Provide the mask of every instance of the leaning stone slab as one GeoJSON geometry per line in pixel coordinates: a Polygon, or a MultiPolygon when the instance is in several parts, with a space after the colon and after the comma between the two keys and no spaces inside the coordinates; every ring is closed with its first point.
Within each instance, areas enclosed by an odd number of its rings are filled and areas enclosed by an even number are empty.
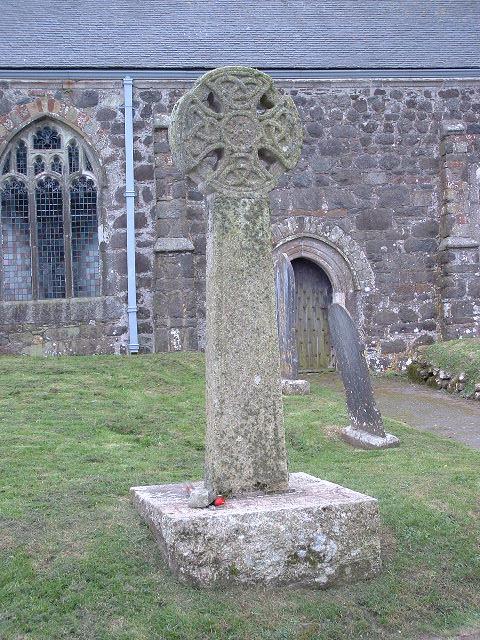
{"type": "Polygon", "coordinates": [[[275,276],[276,310],[277,324],[279,339],[282,378],[292,380],[298,378],[298,355],[296,341],[296,310],[295,287],[295,277],[293,267],[288,257],[285,253],[280,253],[275,262],[275,276]]]}
{"type": "Polygon", "coordinates": [[[284,584],[320,588],[374,577],[381,570],[378,503],[375,499],[303,473],[290,474],[290,491],[282,494],[248,494],[228,500],[225,506],[218,508],[190,509],[183,485],[177,484],[137,487],[131,489],[136,506],[150,526],[172,572],[183,582],[203,587],[231,584],[279,586],[284,584]]]}
{"type": "Polygon", "coordinates": [[[351,316],[343,306],[334,302],[329,308],[328,317],[330,333],[339,369],[345,390],[348,413],[352,424],[342,431],[342,438],[351,445],[361,448],[387,448],[399,445],[398,437],[385,433],[382,417],[375,401],[368,368],[364,354],[365,349],[361,341],[359,332],[351,316]]]}
{"type": "Polygon", "coordinates": [[[309,381],[301,379],[282,379],[282,391],[283,395],[308,395],[310,392],[310,385],[309,381]]]}
{"type": "Polygon", "coordinates": [[[282,382],[282,394],[287,395],[305,395],[310,393],[310,385],[308,381],[298,378],[298,355],[296,341],[296,314],[295,281],[294,271],[291,263],[286,253],[281,253],[277,258],[275,265],[276,316],[279,341],[282,382]]]}

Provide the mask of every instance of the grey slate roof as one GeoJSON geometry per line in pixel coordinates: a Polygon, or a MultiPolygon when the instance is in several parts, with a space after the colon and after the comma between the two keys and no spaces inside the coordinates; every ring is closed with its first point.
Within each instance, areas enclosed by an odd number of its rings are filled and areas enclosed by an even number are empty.
{"type": "Polygon", "coordinates": [[[128,69],[200,69],[232,64],[250,65],[266,69],[376,69],[480,68],[480,0],[74,0],[0,0],[0,69],[88,68],[93,69],[123,68],[128,69]]]}

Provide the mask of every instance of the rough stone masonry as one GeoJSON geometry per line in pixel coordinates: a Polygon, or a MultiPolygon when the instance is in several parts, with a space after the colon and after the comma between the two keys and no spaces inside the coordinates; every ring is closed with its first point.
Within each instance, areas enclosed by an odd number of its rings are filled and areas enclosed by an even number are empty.
{"type": "Polygon", "coordinates": [[[270,77],[251,68],[228,67],[209,72],[176,104],[170,128],[170,142],[177,164],[210,193],[207,252],[207,418],[205,486],[197,484],[193,494],[200,497],[220,493],[229,496],[225,507],[191,508],[202,504],[189,502],[181,484],[132,488],[135,504],[151,526],[172,569],[179,578],[202,586],[232,582],[320,586],[374,576],[379,570],[378,507],[374,499],[301,473],[288,476],[283,426],[278,339],[276,333],[273,264],[271,249],[269,192],[275,185],[278,173],[295,165],[301,150],[300,120],[292,101],[277,92],[270,77]]]}
{"type": "MultiPolygon", "coordinates": [[[[302,157],[294,169],[284,174],[271,196],[274,247],[279,252],[290,250],[318,262],[331,279],[336,301],[342,296],[365,341],[368,364],[377,369],[406,362],[412,351],[435,340],[480,335],[479,241],[480,85],[478,78],[429,78],[282,80],[276,84],[295,101],[304,126],[302,157]]],[[[102,169],[99,226],[102,294],[99,298],[5,301],[0,287],[0,353],[60,354],[123,353],[128,341],[126,315],[126,241],[123,97],[121,81],[113,79],[56,80],[1,80],[0,85],[0,151],[4,159],[10,140],[40,118],[72,127],[88,145],[102,169]]],[[[141,352],[203,349],[205,338],[205,253],[206,197],[174,166],[166,128],[173,105],[191,86],[190,81],[149,79],[134,81],[135,127],[134,153],[136,198],[138,325],[141,352]]]]}

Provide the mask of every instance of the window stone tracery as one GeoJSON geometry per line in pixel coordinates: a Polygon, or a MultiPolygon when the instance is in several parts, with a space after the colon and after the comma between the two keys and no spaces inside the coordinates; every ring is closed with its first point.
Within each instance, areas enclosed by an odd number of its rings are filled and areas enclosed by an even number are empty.
{"type": "Polygon", "coordinates": [[[98,229],[98,184],[91,153],[75,133],[60,123],[44,121],[32,124],[17,135],[6,149],[0,164],[1,169],[0,182],[0,299],[11,301],[98,296],[101,292],[98,229]]]}

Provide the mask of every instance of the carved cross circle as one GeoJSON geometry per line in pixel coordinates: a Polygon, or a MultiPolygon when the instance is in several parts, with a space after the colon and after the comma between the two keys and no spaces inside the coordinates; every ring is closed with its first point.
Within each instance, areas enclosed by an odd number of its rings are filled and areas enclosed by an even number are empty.
{"type": "Polygon", "coordinates": [[[177,102],[173,111],[169,131],[169,140],[174,160],[178,167],[205,190],[219,192],[227,196],[252,198],[264,195],[274,188],[280,173],[294,167],[300,156],[302,141],[302,130],[299,116],[292,99],[279,93],[268,75],[248,67],[225,67],[211,71],[198,80],[192,89],[177,102]]]}

